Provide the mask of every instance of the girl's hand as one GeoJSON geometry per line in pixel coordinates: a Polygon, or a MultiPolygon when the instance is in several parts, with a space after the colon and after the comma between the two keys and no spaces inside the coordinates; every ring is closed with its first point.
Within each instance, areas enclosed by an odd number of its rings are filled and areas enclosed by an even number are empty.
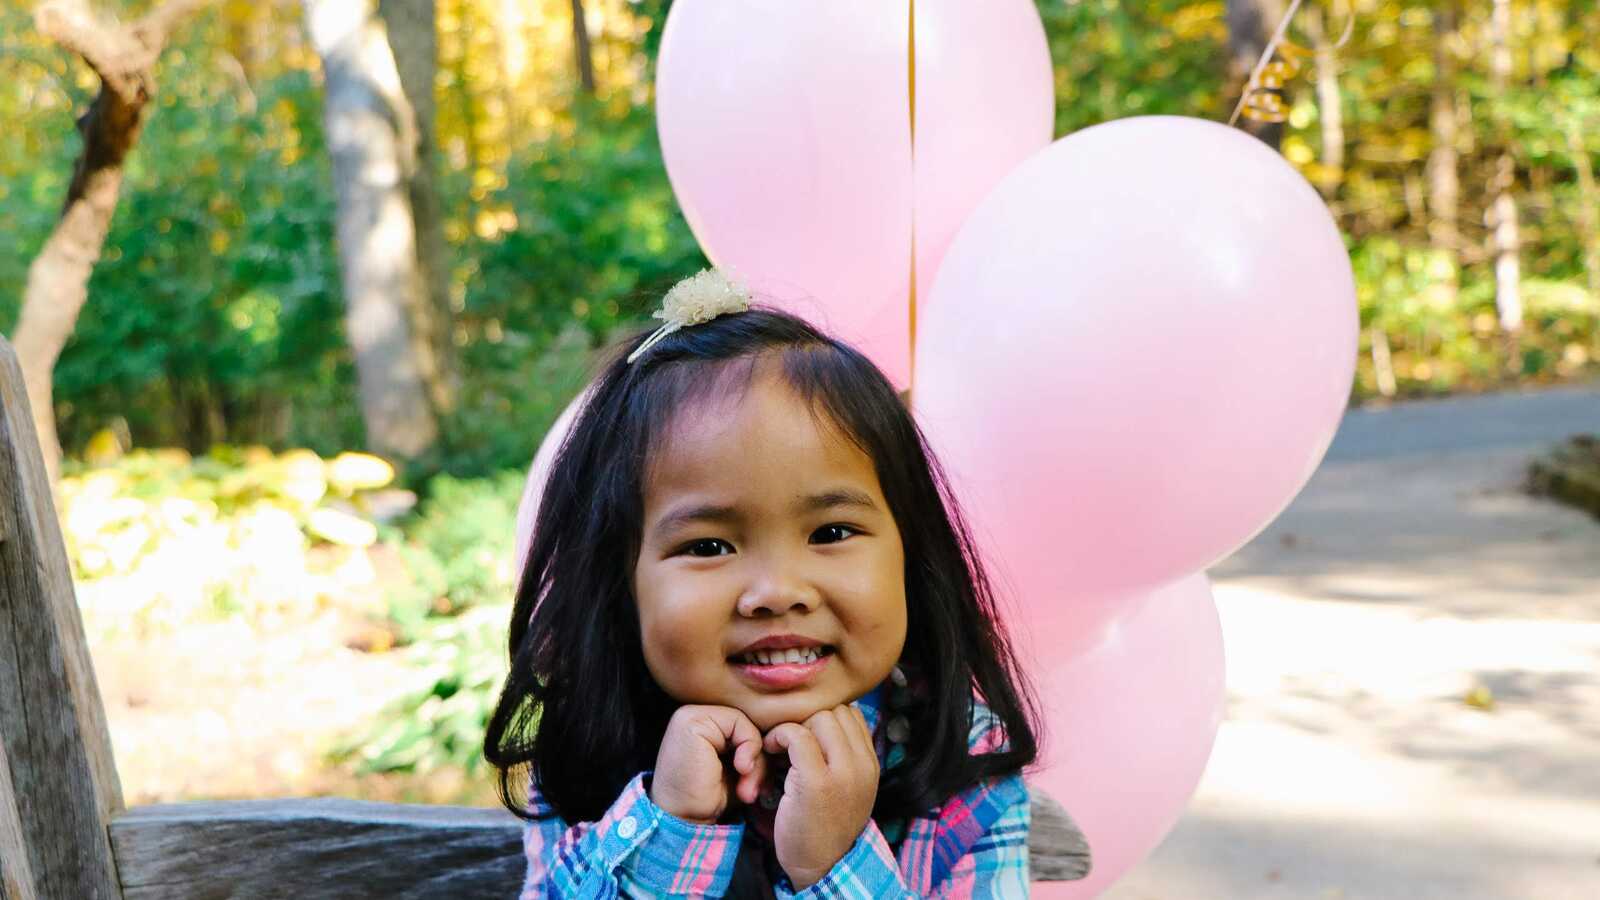
{"type": "Polygon", "coordinates": [[[730,791],[746,804],[756,801],[766,770],[761,734],[752,721],[739,710],[717,706],[682,706],[671,717],[660,747],[650,790],[651,799],[665,811],[692,824],[715,825],[731,804],[730,791]],[[722,757],[732,755],[733,775],[729,774],[722,757]]]}
{"type": "Polygon", "coordinates": [[[774,839],[779,863],[798,891],[821,880],[848,851],[867,825],[877,793],[879,766],[871,734],[860,711],[848,704],[815,713],[803,725],[791,723],[780,724],[765,735],[764,748],[768,753],[787,753],[790,763],[774,825],[774,839]]]}

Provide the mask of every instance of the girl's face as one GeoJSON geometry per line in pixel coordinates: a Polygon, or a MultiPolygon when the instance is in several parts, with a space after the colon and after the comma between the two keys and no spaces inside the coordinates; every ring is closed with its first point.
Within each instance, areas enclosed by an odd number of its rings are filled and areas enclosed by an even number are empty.
{"type": "Polygon", "coordinates": [[[727,706],[742,710],[762,731],[859,698],[882,681],[899,658],[907,631],[902,541],[869,457],[825,423],[821,426],[769,360],[760,360],[747,392],[714,398],[680,412],[647,466],[641,547],[633,578],[646,664],[658,684],[679,702],[727,706]],[[763,642],[790,649],[750,650],[763,642]]]}

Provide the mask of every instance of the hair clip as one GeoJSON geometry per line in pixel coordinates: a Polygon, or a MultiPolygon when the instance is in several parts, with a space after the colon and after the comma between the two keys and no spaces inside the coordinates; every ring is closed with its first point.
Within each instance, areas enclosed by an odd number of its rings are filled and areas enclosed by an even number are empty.
{"type": "Polygon", "coordinates": [[[661,309],[653,315],[665,323],[648,337],[626,360],[630,364],[665,337],[682,328],[707,322],[721,315],[747,311],[750,306],[750,293],[743,285],[728,278],[716,269],[706,269],[679,282],[664,296],[661,309]]]}

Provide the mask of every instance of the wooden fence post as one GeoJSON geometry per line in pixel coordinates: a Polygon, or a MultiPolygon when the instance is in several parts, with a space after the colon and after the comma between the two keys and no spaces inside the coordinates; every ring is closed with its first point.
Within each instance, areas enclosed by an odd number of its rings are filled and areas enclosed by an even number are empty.
{"type": "Polygon", "coordinates": [[[10,344],[0,337],[0,769],[0,880],[6,900],[122,900],[107,825],[124,806],[103,708],[87,647],[68,562],[18,363],[10,344]]]}

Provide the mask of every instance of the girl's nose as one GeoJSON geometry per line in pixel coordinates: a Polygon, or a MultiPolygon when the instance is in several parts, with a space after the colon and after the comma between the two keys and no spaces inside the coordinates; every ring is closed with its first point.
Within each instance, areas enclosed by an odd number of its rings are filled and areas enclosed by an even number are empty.
{"type": "Polygon", "coordinates": [[[817,608],[820,602],[819,593],[803,579],[791,574],[769,571],[749,584],[740,596],[737,604],[739,616],[750,618],[777,616],[790,612],[809,612],[817,608]]]}

